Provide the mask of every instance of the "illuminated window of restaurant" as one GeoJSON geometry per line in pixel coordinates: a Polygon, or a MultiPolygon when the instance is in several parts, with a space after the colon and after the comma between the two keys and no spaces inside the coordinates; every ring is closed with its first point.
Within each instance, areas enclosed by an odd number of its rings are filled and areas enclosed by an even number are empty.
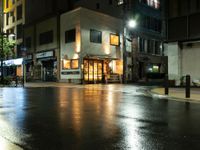
{"type": "Polygon", "coordinates": [[[70,60],[63,60],[63,61],[62,65],[63,69],[78,69],[79,65],[78,59],[74,59],[70,60]]]}
{"type": "Polygon", "coordinates": [[[71,60],[71,68],[74,69],[78,69],[78,59],[73,59],[75,60],[71,60]]]}
{"type": "Polygon", "coordinates": [[[110,34],[110,45],[119,46],[119,36],[114,34],[110,34]]]}
{"type": "Polygon", "coordinates": [[[63,60],[63,69],[70,69],[71,68],[71,64],[70,66],[71,62],[70,60],[63,60]]]}

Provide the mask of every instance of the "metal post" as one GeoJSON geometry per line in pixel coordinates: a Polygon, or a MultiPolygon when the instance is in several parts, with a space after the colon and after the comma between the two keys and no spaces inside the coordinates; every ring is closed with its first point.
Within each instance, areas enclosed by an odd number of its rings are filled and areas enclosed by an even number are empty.
{"type": "Polygon", "coordinates": [[[1,47],[2,45],[1,49],[0,58],[1,56],[0,60],[1,58],[1,82],[3,85],[3,79],[4,81],[3,74],[3,42],[4,38],[3,40],[4,36],[3,30],[4,22],[4,11],[3,13],[4,9],[4,1],[1,1],[2,5],[1,8],[2,6],[1,15],[2,15],[1,18],[1,39],[2,37],[1,42],[1,47]]]}
{"type": "Polygon", "coordinates": [[[4,51],[3,46],[3,39],[4,41],[3,37],[4,39],[3,34],[2,32],[2,38],[1,36],[2,40],[2,41],[1,45],[2,43],[1,53],[0,58],[1,56],[0,60],[1,58],[1,83],[3,84],[4,77],[3,72],[3,49],[4,51]]]}
{"type": "Polygon", "coordinates": [[[123,83],[126,84],[127,82],[126,76],[127,68],[127,59],[126,44],[126,36],[127,32],[126,25],[126,3],[127,5],[126,1],[124,1],[123,6],[123,83]]]}
{"type": "Polygon", "coordinates": [[[124,24],[123,39],[123,83],[126,84],[127,82],[126,78],[126,74],[127,68],[126,69],[127,65],[127,60],[126,56],[127,58],[126,53],[126,27],[124,22],[124,24]]]}
{"type": "Polygon", "coordinates": [[[169,87],[168,74],[166,74],[165,77],[165,95],[168,95],[169,93],[169,87]]]}
{"type": "Polygon", "coordinates": [[[18,85],[18,76],[16,76],[16,88],[18,85]]]}
{"type": "Polygon", "coordinates": [[[23,75],[22,84],[23,88],[26,82],[26,66],[23,61],[23,75]]]}
{"type": "Polygon", "coordinates": [[[185,94],[186,98],[190,98],[190,75],[186,75],[186,81],[185,94]]]}

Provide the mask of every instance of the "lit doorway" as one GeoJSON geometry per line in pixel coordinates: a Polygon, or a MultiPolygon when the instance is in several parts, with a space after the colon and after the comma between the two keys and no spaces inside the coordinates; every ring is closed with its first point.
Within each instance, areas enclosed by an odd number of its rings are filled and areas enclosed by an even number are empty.
{"type": "Polygon", "coordinates": [[[103,78],[103,60],[84,60],[84,81],[90,83],[101,83],[103,78]]]}

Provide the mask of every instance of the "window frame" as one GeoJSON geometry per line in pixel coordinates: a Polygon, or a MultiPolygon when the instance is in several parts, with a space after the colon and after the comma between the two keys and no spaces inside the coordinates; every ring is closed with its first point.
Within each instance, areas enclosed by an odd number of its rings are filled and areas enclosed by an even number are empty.
{"type": "Polygon", "coordinates": [[[102,42],[102,31],[101,31],[94,29],[90,29],[90,42],[92,43],[101,44],[102,42]],[[93,37],[92,32],[94,35],[95,32],[99,34],[96,34],[99,36],[100,34],[100,38],[98,37],[97,36],[94,40],[93,37]]]}
{"type": "Polygon", "coordinates": [[[65,43],[71,43],[76,42],[76,28],[72,28],[74,29],[66,30],[65,33],[65,43]],[[69,35],[70,34],[66,34],[72,32],[73,31],[74,32],[73,35],[74,33],[73,37],[74,36],[72,40],[69,38],[68,39],[69,35]],[[67,35],[68,35],[68,36],[67,37],[67,35]]]}
{"type": "MultiPolygon", "coordinates": [[[[53,30],[49,30],[44,32],[43,32],[39,34],[39,45],[41,46],[42,45],[49,44],[53,43],[54,39],[54,34],[53,30]],[[44,35],[48,35],[46,34],[51,34],[52,36],[52,38],[45,41],[43,41],[44,38],[44,35]],[[43,36],[43,37],[42,38],[42,36],[43,36]]],[[[49,36],[45,36],[46,37],[51,37],[49,36]]],[[[45,39],[46,39],[46,38],[45,37],[45,39]]]]}
{"type": "Polygon", "coordinates": [[[115,46],[119,46],[120,44],[120,38],[119,34],[110,33],[110,45],[115,46]],[[118,38],[118,44],[116,45],[117,44],[112,44],[111,40],[111,36],[117,36],[118,38]]]}
{"type": "Polygon", "coordinates": [[[62,70],[66,70],[79,69],[79,59],[63,59],[62,64],[62,70]],[[69,61],[70,63],[70,67],[68,68],[64,68],[64,61],[69,61]],[[78,61],[78,66],[76,67],[72,67],[73,60],[74,61],[78,61]]]}

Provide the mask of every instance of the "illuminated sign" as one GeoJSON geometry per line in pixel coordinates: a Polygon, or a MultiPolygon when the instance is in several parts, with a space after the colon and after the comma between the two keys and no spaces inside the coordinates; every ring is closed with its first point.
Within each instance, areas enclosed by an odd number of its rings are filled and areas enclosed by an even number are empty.
{"type": "Polygon", "coordinates": [[[41,52],[36,54],[36,57],[37,59],[49,57],[53,57],[54,55],[54,51],[48,51],[46,52],[41,52]]]}
{"type": "Polygon", "coordinates": [[[4,66],[8,66],[17,65],[15,66],[19,65],[22,65],[23,63],[23,58],[18,58],[20,59],[13,59],[4,61],[4,66]]]}

